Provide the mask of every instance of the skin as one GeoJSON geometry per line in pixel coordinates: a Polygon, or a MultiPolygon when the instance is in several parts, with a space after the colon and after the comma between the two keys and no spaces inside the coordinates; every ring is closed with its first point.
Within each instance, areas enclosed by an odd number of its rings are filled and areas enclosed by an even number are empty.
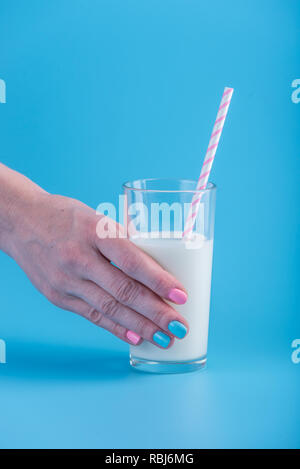
{"type": "MultiPolygon", "coordinates": [[[[175,288],[185,292],[184,286],[146,254],[127,239],[121,238],[113,238],[100,239],[97,233],[97,224],[103,216],[98,214],[91,208],[77,200],[57,195],[49,194],[24,176],[0,164],[0,248],[13,258],[25,272],[35,287],[53,303],[61,308],[79,314],[98,326],[107,330],[127,343],[131,343],[126,336],[128,330],[133,331],[141,337],[138,346],[144,339],[158,346],[152,339],[154,333],[158,331],[166,333],[171,339],[169,347],[174,343],[175,338],[168,330],[169,321],[178,320],[188,328],[186,320],[170,305],[163,300],[169,300],[170,291],[175,288]],[[115,267],[112,262],[120,268],[115,267]]],[[[118,234],[122,227],[116,224],[115,228],[118,234]]]]}

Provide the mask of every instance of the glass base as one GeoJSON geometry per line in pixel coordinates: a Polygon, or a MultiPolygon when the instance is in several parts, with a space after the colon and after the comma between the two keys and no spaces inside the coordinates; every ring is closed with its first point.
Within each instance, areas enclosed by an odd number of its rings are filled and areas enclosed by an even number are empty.
{"type": "Polygon", "coordinates": [[[135,370],[144,372],[164,374],[181,373],[191,372],[205,369],[207,360],[207,357],[205,356],[195,360],[183,361],[153,361],[145,359],[138,358],[131,355],[130,358],[130,364],[135,370]]]}

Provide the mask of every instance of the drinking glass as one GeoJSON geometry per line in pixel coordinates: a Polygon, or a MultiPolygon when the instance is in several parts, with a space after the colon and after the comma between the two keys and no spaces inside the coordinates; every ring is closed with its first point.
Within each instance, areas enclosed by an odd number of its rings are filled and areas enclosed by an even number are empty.
{"type": "Polygon", "coordinates": [[[207,359],[207,351],[213,247],[216,187],[213,183],[208,183],[207,189],[196,191],[197,181],[181,179],[141,179],[123,184],[125,205],[125,224],[130,240],[152,257],[166,270],[175,276],[186,288],[188,295],[188,301],[183,305],[172,305],[189,322],[189,333],[181,340],[175,338],[175,343],[168,349],[164,350],[147,341],[137,346],[130,346],[130,363],[135,369],[148,372],[163,373],[177,373],[197,370],[205,367],[207,359]],[[183,237],[185,222],[191,212],[191,203],[195,195],[200,197],[195,224],[192,231],[188,237],[183,237]]]}

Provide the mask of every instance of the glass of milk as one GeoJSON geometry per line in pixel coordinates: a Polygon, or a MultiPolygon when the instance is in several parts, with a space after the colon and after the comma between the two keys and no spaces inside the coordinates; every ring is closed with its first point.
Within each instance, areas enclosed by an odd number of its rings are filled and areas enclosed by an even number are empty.
{"type": "Polygon", "coordinates": [[[137,346],[130,346],[130,363],[136,370],[159,373],[177,373],[197,370],[205,367],[207,359],[207,349],[209,318],[214,226],[216,187],[213,183],[208,183],[206,190],[196,191],[197,181],[176,179],[142,179],[124,183],[123,187],[125,196],[124,221],[130,240],[152,257],[166,270],[175,276],[186,288],[188,295],[188,301],[183,305],[171,305],[188,321],[190,328],[188,335],[183,339],[176,339],[173,345],[167,350],[161,349],[146,341],[137,346]],[[187,240],[182,237],[186,219],[190,212],[190,208],[193,197],[198,192],[201,197],[196,220],[192,234],[187,240]]]}

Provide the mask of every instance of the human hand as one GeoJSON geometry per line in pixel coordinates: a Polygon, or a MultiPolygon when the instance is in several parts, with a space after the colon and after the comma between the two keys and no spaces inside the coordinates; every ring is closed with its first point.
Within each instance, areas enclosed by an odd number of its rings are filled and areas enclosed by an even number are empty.
{"type": "MultiPolygon", "coordinates": [[[[93,209],[76,200],[35,190],[31,200],[22,211],[22,220],[14,219],[14,230],[7,250],[26,273],[33,284],[53,303],[61,308],[75,312],[130,344],[138,345],[145,339],[162,348],[168,348],[173,344],[176,333],[179,338],[183,338],[189,329],[185,319],[163,299],[179,304],[185,303],[187,296],[183,286],[150,257],[127,239],[117,238],[100,239],[95,232],[100,216],[93,209]],[[112,262],[120,268],[115,267],[112,262]]],[[[117,230],[121,230],[120,225],[116,225],[117,230]]]]}

